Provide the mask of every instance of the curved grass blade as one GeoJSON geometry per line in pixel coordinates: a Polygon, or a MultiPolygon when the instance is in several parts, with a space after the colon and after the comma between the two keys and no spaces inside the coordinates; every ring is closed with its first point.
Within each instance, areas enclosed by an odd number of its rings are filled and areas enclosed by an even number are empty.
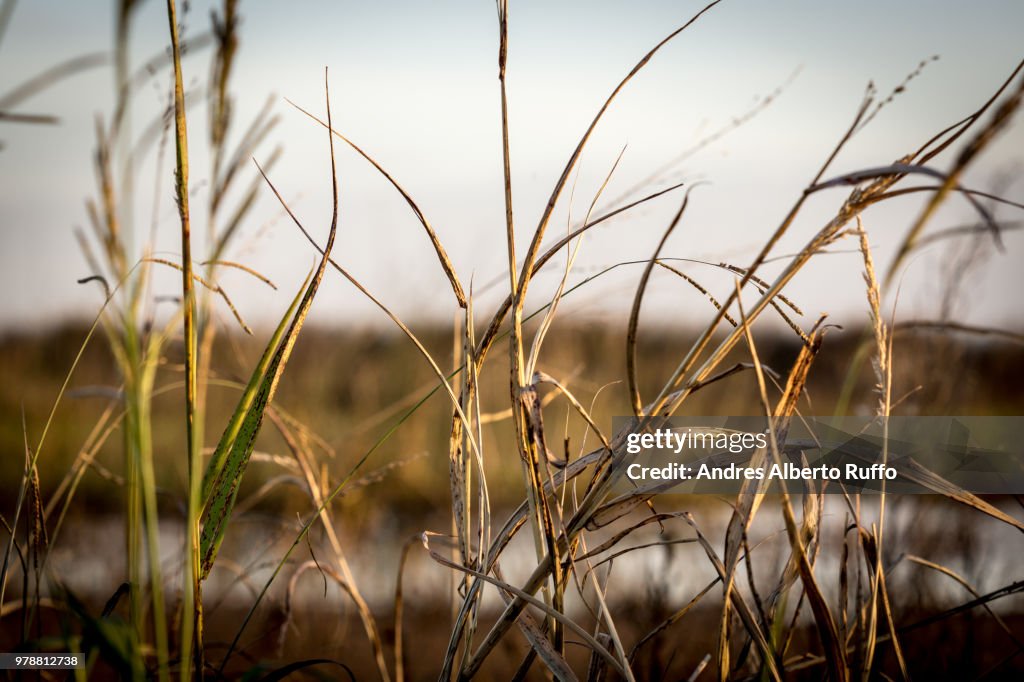
{"type": "Polygon", "coordinates": [[[465,309],[467,305],[467,301],[464,291],[453,266],[435,231],[420,208],[404,188],[396,181],[392,175],[371,156],[348,138],[339,132],[332,129],[330,125],[290,100],[286,98],[287,102],[304,114],[328,129],[330,133],[342,140],[374,167],[399,193],[409,206],[420,223],[424,228],[433,247],[444,272],[450,283],[459,307],[465,309]]]}
{"type": "MultiPolygon", "coordinates": [[[[334,153],[333,137],[328,133],[330,153],[333,207],[329,236],[317,269],[308,284],[286,332],[269,363],[239,429],[223,467],[214,479],[206,511],[200,542],[202,579],[207,576],[222,542],[237,496],[239,483],[253,451],[256,437],[262,425],[264,414],[273,397],[279,380],[325,273],[336,235],[338,220],[338,191],[334,153]]],[[[327,115],[330,124],[331,116],[325,71],[325,91],[327,95],[327,115]]]]}
{"type": "Polygon", "coordinates": [[[564,614],[552,608],[543,601],[532,596],[529,591],[520,589],[506,582],[464,566],[452,563],[430,546],[430,538],[441,538],[436,533],[424,532],[421,536],[424,547],[434,561],[451,569],[465,573],[497,587],[504,592],[510,594],[536,608],[556,620],[581,639],[588,646],[605,660],[619,674],[628,679],[631,677],[621,663],[584,629],[574,621],[564,614]]]}
{"type": "Polygon", "coordinates": [[[203,481],[201,501],[209,501],[214,481],[222,471],[229,452],[233,449],[245,418],[251,407],[269,366],[274,357],[274,351],[278,348],[287,328],[288,322],[292,319],[306,289],[309,283],[309,275],[299,290],[268,343],[264,352],[241,396],[233,414],[207,466],[203,481]]]}
{"type": "MultiPolygon", "coordinates": [[[[266,365],[262,374],[257,367],[207,470],[210,482],[204,485],[204,499],[206,503],[200,542],[202,580],[207,577],[223,539],[227,524],[237,499],[238,486],[254,449],[255,440],[261,428],[265,412],[270,403],[294,343],[323,275],[326,263],[324,259],[314,278],[305,286],[297,309],[291,317],[287,313],[281,323],[289,322],[287,329],[275,347],[273,337],[260,365],[266,365]],[[240,421],[235,418],[244,413],[240,421]]],[[[333,241],[334,229],[330,234],[333,241]]]]}

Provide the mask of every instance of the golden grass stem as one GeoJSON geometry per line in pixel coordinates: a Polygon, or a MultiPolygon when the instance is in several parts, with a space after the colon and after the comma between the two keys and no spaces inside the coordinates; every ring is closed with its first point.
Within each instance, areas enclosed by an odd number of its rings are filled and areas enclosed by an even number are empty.
{"type": "Polygon", "coordinates": [[[181,627],[181,662],[182,680],[191,679],[193,675],[201,679],[204,674],[202,600],[199,564],[200,558],[199,549],[202,469],[201,452],[201,428],[196,419],[197,395],[196,371],[197,359],[197,341],[195,323],[195,298],[193,288],[191,229],[189,207],[189,161],[185,101],[175,0],[167,0],[167,11],[174,78],[174,109],[176,164],[176,196],[180,220],[182,263],[182,295],[185,378],[185,418],[188,471],[188,482],[185,562],[181,627]]]}
{"type": "Polygon", "coordinates": [[[680,222],[688,204],[689,192],[686,192],[679,208],[669,225],[663,234],[652,256],[645,267],[638,284],[631,310],[627,329],[626,344],[627,381],[633,413],[639,419],[642,415],[643,405],[640,394],[637,376],[637,338],[640,309],[650,276],[663,248],[672,233],[680,222]]]}

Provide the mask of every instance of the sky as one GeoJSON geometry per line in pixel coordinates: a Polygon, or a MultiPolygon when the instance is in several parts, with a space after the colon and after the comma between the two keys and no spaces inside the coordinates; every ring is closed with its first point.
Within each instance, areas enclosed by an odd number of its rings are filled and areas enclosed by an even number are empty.
{"type": "MultiPolygon", "coordinates": [[[[549,226],[548,243],[582,218],[620,153],[621,159],[596,204],[598,213],[615,206],[643,179],[639,196],[681,181],[694,188],[686,214],[661,254],[700,262],[679,267],[724,297],[733,280],[714,263],[749,264],[850,123],[870,81],[883,98],[923,61],[938,55],[842,152],[829,175],[889,164],[983,103],[1020,62],[1024,5],[1016,0],[859,2],[725,0],[663,49],[622,92],[598,127],[549,226]],[[658,176],[652,173],[753,109],[756,115],[658,176]]],[[[284,99],[324,116],[324,68],[328,69],[334,126],[370,153],[406,188],[435,228],[466,288],[472,287],[481,319],[507,291],[495,5],[487,1],[310,2],[242,2],[239,53],[233,84],[232,146],[269,97],[280,123],[254,157],[265,162],[279,145],[283,155],[268,175],[305,226],[322,242],[331,217],[327,133],[284,99]]],[[[92,162],[96,120],[112,116],[114,74],[109,63],[65,79],[18,105],[16,112],[57,115],[58,124],[32,126],[0,121],[0,289],[0,333],[92,317],[102,301],[97,288],[75,283],[91,273],[73,236],[87,222],[85,200],[97,194],[92,162]]],[[[519,254],[523,253],[556,179],[584,130],[611,90],[647,50],[700,9],[701,2],[511,1],[508,87],[514,204],[519,254]]],[[[452,320],[456,304],[426,236],[402,198],[361,158],[339,145],[340,225],[334,257],[386,304],[409,321],[452,320]]],[[[0,96],[27,79],[67,59],[112,49],[115,3],[38,0],[17,4],[0,43],[0,96]]],[[[226,272],[220,281],[244,317],[256,326],[276,322],[312,265],[314,253],[265,187],[229,255],[265,274],[280,287],[274,292],[239,271],[226,272]]],[[[170,72],[159,68],[134,92],[130,130],[140,149],[133,175],[135,251],[141,255],[152,230],[156,256],[181,259],[172,186],[174,155],[151,132],[167,101],[170,72]]],[[[682,198],[675,192],[591,231],[581,244],[569,285],[620,262],[648,259],[682,198]]],[[[824,311],[840,324],[860,324],[866,317],[860,257],[849,239],[812,263],[786,288],[812,322],[824,311]]],[[[1020,329],[1022,306],[1007,294],[1021,289],[1024,242],[1018,232],[1005,234],[1005,254],[985,246],[967,277],[969,295],[956,308],[966,321],[1020,329]]],[[[953,246],[927,249],[913,258],[887,301],[902,318],[935,316],[950,269],[958,267],[953,246]]],[[[642,266],[629,264],[575,291],[562,307],[566,319],[625,321],[642,266]]],[[[964,184],[983,189],[1001,185],[1007,198],[1024,202],[1021,174],[1024,126],[1018,123],[989,149],[964,184]]],[[[706,300],[668,273],[656,275],[644,308],[645,324],[700,324],[714,312],[706,300]]],[[[386,326],[386,317],[341,278],[329,274],[310,320],[330,326],[386,326]]],[[[195,251],[203,254],[209,182],[205,100],[199,95],[188,111],[195,251]]],[[[919,194],[864,213],[864,224],[883,269],[921,205],[919,194]]],[[[131,59],[138,66],[168,50],[166,4],[148,0],[132,19],[131,59]]],[[[841,204],[846,189],[817,194],[774,253],[797,252],[841,204]]],[[[211,50],[190,50],[184,63],[186,89],[200,93],[210,70],[211,50]]],[[[191,2],[182,19],[185,41],[208,31],[211,2],[191,2]]],[[[932,230],[974,221],[969,204],[954,197],[931,223],[932,230]]],[[[566,259],[560,256],[536,281],[533,307],[556,289],[566,259]]],[[[180,290],[180,274],[158,272],[152,293],[170,296],[180,290]]],[[[1020,209],[1002,207],[998,218],[1021,221],[1020,209]]],[[[243,185],[257,178],[254,164],[244,165],[243,185]]],[[[936,159],[936,169],[949,168],[949,156],[936,159]]],[[[777,273],[782,261],[765,268],[764,277],[777,273]]]]}

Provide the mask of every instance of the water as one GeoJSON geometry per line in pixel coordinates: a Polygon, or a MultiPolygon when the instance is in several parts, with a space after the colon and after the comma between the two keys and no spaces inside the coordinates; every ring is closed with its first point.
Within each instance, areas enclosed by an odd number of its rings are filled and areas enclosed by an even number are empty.
{"type": "MultiPolygon", "coordinates": [[[[950,607],[973,598],[964,587],[951,578],[907,559],[914,554],[958,573],[982,594],[1023,578],[1024,535],[1009,525],[951,502],[924,496],[887,499],[884,540],[884,552],[889,588],[897,608],[928,604],[950,607]]],[[[300,530],[299,520],[253,514],[234,520],[215,567],[205,585],[205,600],[210,610],[247,611],[300,530]]],[[[695,542],[651,547],[623,555],[596,568],[611,605],[657,600],[666,604],[683,604],[717,576],[701,546],[695,542]]],[[[123,526],[116,516],[73,518],[54,547],[48,570],[77,595],[88,602],[103,603],[124,579],[123,526]]],[[[342,521],[336,529],[357,589],[375,612],[391,611],[402,544],[422,528],[415,519],[389,519],[368,530],[353,532],[342,521]]],[[[319,526],[314,526],[308,540],[299,544],[268,592],[269,601],[280,603],[289,589],[293,609],[335,611],[348,603],[333,580],[309,569],[289,588],[295,567],[310,560],[337,569],[336,559],[319,526]]],[[[773,590],[789,558],[789,544],[778,502],[769,499],[761,508],[748,534],[758,594],[764,599],[773,590]]],[[[402,581],[406,600],[417,607],[446,609],[454,591],[453,570],[439,566],[419,544],[411,548],[402,581]]],[[[830,604],[838,603],[841,543],[850,516],[841,496],[826,496],[815,569],[816,578],[830,604]]],[[[182,524],[164,520],[159,529],[166,592],[171,599],[182,584],[182,524]]],[[[508,582],[521,585],[537,564],[529,529],[525,526],[499,559],[501,569],[508,582]]],[[[590,560],[591,565],[616,551],[633,546],[693,538],[695,534],[682,518],[667,522],[663,533],[655,523],[638,530],[610,550],[590,560]]],[[[708,504],[706,498],[694,502],[693,517],[720,557],[722,546],[731,509],[723,503],[708,504]]],[[[590,550],[626,525],[620,523],[587,536],[590,550]]],[[[863,517],[866,523],[878,522],[877,498],[864,497],[863,517]]],[[[744,561],[740,564],[736,587],[746,599],[750,594],[744,561]]],[[[996,603],[995,608],[1006,611],[1024,608],[1022,597],[1011,597],[996,603]]],[[[484,607],[498,607],[501,602],[493,587],[485,590],[484,607]]],[[[584,607],[575,593],[569,600],[570,612],[584,607]]],[[[659,512],[669,511],[669,501],[655,501],[659,512]]],[[[12,593],[21,585],[17,574],[10,581],[12,593]]],[[[581,562],[579,575],[584,580],[587,562],[581,562]]],[[[1000,505],[1013,514],[1012,500],[1000,505]]],[[[593,602],[592,585],[584,591],[593,602]]]]}

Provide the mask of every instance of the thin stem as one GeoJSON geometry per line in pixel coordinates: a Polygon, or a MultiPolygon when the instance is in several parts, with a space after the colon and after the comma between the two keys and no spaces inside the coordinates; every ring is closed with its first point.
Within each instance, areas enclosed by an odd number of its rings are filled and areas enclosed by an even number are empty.
{"type": "Polygon", "coordinates": [[[177,19],[174,0],[167,0],[167,5],[174,75],[174,106],[176,157],[176,191],[181,227],[182,261],[182,295],[185,358],[185,411],[189,488],[188,492],[186,560],[181,643],[182,679],[192,679],[190,665],[194,665],[194,674],[201,680],[204,671],[202,641],[202,608],[199,563],[200,556],[199,545],[200,496],[202,469],[199,426],[195,419],[197,394],[196,389],[196,339],[189,208],[187,127],[177,19]]]}

